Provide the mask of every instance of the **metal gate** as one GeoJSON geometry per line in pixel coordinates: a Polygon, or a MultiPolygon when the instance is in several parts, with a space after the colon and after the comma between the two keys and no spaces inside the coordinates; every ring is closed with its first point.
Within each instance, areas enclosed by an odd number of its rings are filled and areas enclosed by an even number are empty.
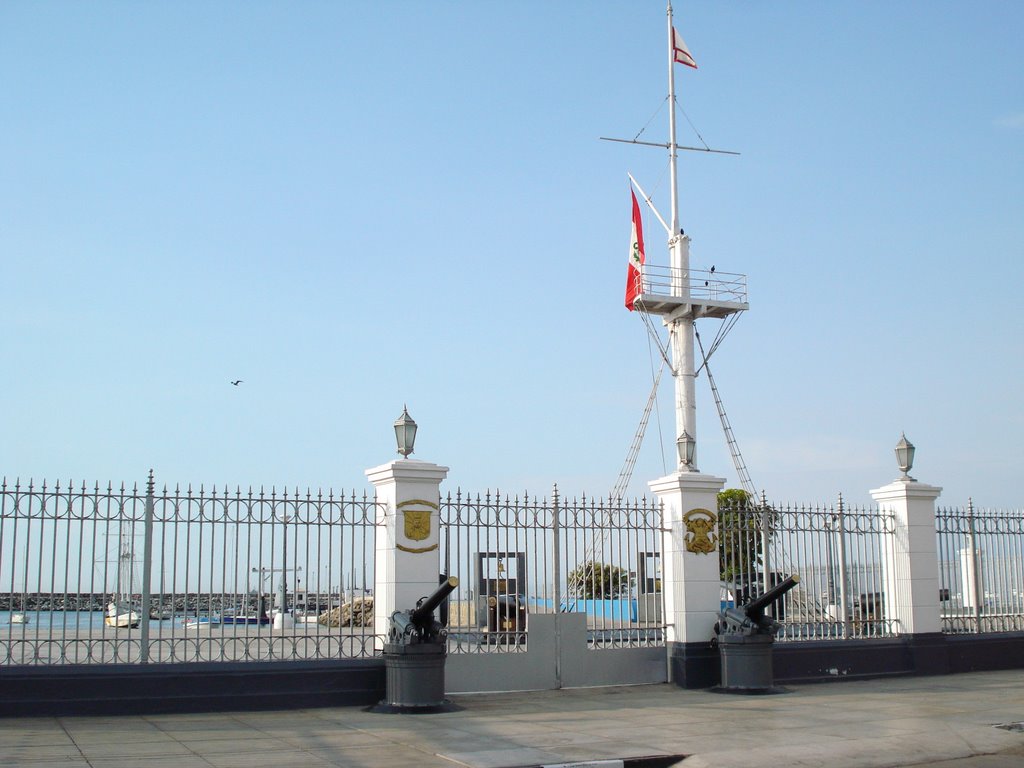
{"type": "MultiPolygon", "coordinates": [[[[566,680],[566,658],[579,663],[578,653],[627,648],[664,648],[665,641],[661,562],[661,506],[645,501],[623,502],[583,497],[565,500],[555,487],[550,499],[488,492],[483,494],[451,493],[441,503],[441,563],[446,575],[458,576],[460,584],[449,603],[449,647],[452,654],[510,654],[551,651],[555,660],[555,677],[560,685],[566,680]],[[554,649],[535,648],[540,637],[554,649]],[[542,633],[530,632],[542,625],[542,633]],[[579,627],[586,627],[581,639],[579,627]]],[[[583,659],[589,665],[598,659],[583,659]]]]}

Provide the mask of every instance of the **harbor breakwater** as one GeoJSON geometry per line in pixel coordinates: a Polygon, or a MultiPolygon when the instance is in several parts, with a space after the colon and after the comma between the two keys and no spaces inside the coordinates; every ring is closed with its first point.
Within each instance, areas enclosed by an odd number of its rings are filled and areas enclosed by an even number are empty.
{"type": "MultiPolygon", "coordinates": [[[[176,593],[168,594],[154,593],[150,599],[150,616],[161,617],[175,615],[193,615],[201,613],[220,613],[233,610],[258,611],[267,607],[267,597],[248,593],[176,593]]],[[[0,593],[0,611],[43,612],[83,612],[104,611],[111,599],[110,593],[31,593],[0,593]]],[[[321,606],[313,599],[302,604],[309,610],[326,610],[334,606],[326,598],[321,606]]],[[[131,596],[132,603],[141,605],[141,595],[137,593],[131,596]]],[[[289,595],[289,605],[294,605],[293,596],[289,595]]]]}

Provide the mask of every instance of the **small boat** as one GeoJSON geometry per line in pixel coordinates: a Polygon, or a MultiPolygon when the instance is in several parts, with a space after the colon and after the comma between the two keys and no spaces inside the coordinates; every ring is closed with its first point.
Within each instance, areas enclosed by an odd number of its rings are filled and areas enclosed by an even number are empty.
{"type": "Polygon", "coordinates": [[[222,611],[221,620],[222,624],[243,625],[269,625],[271,621],[264,598],[260,597],[258,603],[243,603],[231,610],[222,611]]]}
{"type": "Polygon", "coordinates": [[[29,622],[28,618],[25,613],[17,612],[11,614],[10,621],[11,624],[28,624],[29,622]]]}
{"type": "Polygon", "coordinates": [[[133,609],[130,603],[125,600],[114,600],[108,604],[104,619],[104,623],[108,626],[116,628],[134,628],[138,627],[140,622],[139,613],[133,609]]]}
{"type": "Polygon", "coordinates": [[[264,614],[238,613],[225,613],[221,618],[221,624],[242,625],[266,625],[270,624],[270,618],[264,614]]]}
{"type": "Polygon", "coordinates": [[[317,623],[320,616],[319,612],[314,609],[312,610],[296,610],[293,614],[294,623],[317,623]]]}
{"type": "Polygon", "coordinates": [[[216,626],[221,624],[221,618],[216,616],[203,615],[199,616],[190,616],[186,617],[181,621],[184,628],[197,628],[207,626],[216,626]]]}
{"type": "Polygon", "coordinates": [[[128,538],[122,530],[119,537],[120,543],[117,561],[116,581],[115,590],[107,607],[104,618],[105,625],[116,628],[134,628],[139,626],[140,620],[140,614],[131,603],[132,581],[135,574],[135,568],[133,552],[128,538]]]}

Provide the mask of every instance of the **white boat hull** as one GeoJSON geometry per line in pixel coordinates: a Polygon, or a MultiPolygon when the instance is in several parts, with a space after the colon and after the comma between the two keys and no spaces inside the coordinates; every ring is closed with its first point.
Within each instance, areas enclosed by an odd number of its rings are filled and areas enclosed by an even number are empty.
{"type": "Polygon", "coordinates": [[[116,628],[134,628],[139,626],[140,620],[139,614],[135,611],[124,607],[120,607],[110,604],[107,611],[104,621],[105,625],[116,628]]]}

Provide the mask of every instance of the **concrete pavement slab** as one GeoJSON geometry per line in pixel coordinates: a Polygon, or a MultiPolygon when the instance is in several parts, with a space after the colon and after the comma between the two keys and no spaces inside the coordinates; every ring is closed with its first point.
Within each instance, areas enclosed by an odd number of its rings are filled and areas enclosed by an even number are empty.
{"type": "Polygon", "coordinates": [[[790,686],[792,693],[776,696],[738,696],[688,690],[666,685],[453,696],[461,711],[419,715],[386,715],[350,707],[281,712],[251,712],[133,717],[11,718],[0,720],[0,766],[115,768],[234,768],[346,766],[436,768],[501,768],[661,755],[687,755],[686,768],[749,768],[753,761],[761,765],[827,766],[831,768],[888,768],[892,766],[941,765],[945,768],[1002,768],[1024,765],[1024,727],[1013,727],[1024,721],[1024,672],[1017,671],[790,686]]]}

